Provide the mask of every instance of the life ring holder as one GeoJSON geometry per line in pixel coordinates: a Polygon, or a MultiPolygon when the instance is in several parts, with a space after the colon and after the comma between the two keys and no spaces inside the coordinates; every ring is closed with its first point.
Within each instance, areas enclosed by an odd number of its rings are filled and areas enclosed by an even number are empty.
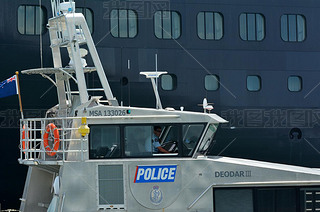
{"type": "Polygon", "coordinates": [[[47,155],[51,156],[55,156],[59,148],[60,141],[59,132],[57,128],[53,123],[49,123],[46,127],[45,134],[44,132],[43,139],[43,145],[45,149],[47,155]],[[50,147],[49,142],[49,135],[52,131],[54,136],[54,141],[53,148],[50,147]]]}

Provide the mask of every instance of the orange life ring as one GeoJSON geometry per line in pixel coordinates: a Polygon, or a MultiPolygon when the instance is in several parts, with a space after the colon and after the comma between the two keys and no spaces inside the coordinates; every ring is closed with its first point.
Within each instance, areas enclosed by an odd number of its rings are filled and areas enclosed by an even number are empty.
{"type": "Polygon", "coordinates": [[[46,151],[46,154],[50,156],[55,156],[57,151],[58,151],[59,146],[60,142],[59,133],[57,128],[53,123],[49,123],[46,127],[46,131],[43,136],[43,144],[46,151]],[[49,138],[49,134],[52,130],[54,137],[54,142],[53,149],[50,148],[48,138],[49,138]]]}

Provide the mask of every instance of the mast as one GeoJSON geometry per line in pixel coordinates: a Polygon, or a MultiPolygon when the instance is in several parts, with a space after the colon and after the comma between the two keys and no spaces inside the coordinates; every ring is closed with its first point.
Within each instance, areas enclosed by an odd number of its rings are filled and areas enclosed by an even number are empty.
{"type": "Polygon", "coordinates": [[[74,79],[78,87],[81,105],[85,103],[89,100],[88,90],[85,78],[86,60],[82,57],[86,56],[87,52],[85,49],[81,48],[82,45],[87,45],[89,52],[91,56],[100,81],[109,104],[110,105],[119,105],[116,99],[113,95],[103,68],[96,49],[84,16],[80,13],[75,13],[75,2],[72,0],[67,1],[65,0],[51,0],[52,11],[53,15],[48,24],[53,58],[54,68],[62,70],[55,75],[59,104],[59,111],[66,115],[66,110],[68,107],[67,103],[71,102],[71,98],[67,102],[66,88],[70,87],[69,82],[70,76],[63,71],[61,55],[61,48],[66,48],[69,54],[70,60],[70,67],[74,72],[76,77],[74,79]]]}

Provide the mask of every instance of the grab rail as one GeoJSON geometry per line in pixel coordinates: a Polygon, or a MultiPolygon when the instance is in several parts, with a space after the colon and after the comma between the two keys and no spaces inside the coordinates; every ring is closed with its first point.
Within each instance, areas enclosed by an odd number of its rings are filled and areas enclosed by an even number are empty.
{"type": "Polygon", "coordinates": [[[46,118],[24,119],[20,120],[20,156],[19,163],[27,163],[34,162],[45,164],[56,164],[57,162],[72,161],[82,161],[88,158],[88,136],[82,137],[78,131],[81,122],[81,117],[69,117],[65,118],[46,118]],[[53,134],[53,130],[47,129],[48,124],[53,123],[56,128],[53,134]],[[45,133],[47,137],[44,137],[45,133]]]}

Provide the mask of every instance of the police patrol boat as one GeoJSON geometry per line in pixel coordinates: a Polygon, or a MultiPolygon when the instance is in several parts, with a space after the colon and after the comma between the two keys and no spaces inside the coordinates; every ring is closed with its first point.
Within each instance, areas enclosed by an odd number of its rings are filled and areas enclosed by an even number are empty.
{"type": "Polygon", "coordinates": [[[320,189],[320,171],[315,169],[263,162],[207,155],[209,148],[214,148],[216,132],[220,124],[228,122],[215,114],[205,112],[212,109],[204,100],[205,113],[188,112],[183,110],[163,109],[157,90],[155,79],[163,72],[142,72],[146,77],[151,79],[156,98],[156,109],[120,106],[111,91],[84,16],[80,13],[75,13],[75,2],[71,1],[51,0],[53,15],[48,22],[54,67],[26,70],[21,72],[27,74],[39,74],[51,81],[57,88],[58,104],[48,111],[45,118],[21,119],[20,138],[20,163],[29,166],[24,192],[21,201],[20,211],[77,211],[81,212],[96,211],[180,211],[205,212],[214,211],[218,212],[239,211],[319,211],[320,189]],[[89,75],[97,72],[102,88],[87,88],[86,80],[89,75]],[[156,128],[160,132],[159,142],[166,153],[156,153],[153,139],[156,128]],[[62,49],[66,49],[70,58],[69,67],[62,67],[62,49]],[[95,67],[86,67],[86,62],[84,58],[89,52],[95,67]],[[88,92],[103,91],[107,99],[103,101],[101,96],[89,96],[88,92]],[[78,91],[72,90],[75,84],[78,91]]]}

